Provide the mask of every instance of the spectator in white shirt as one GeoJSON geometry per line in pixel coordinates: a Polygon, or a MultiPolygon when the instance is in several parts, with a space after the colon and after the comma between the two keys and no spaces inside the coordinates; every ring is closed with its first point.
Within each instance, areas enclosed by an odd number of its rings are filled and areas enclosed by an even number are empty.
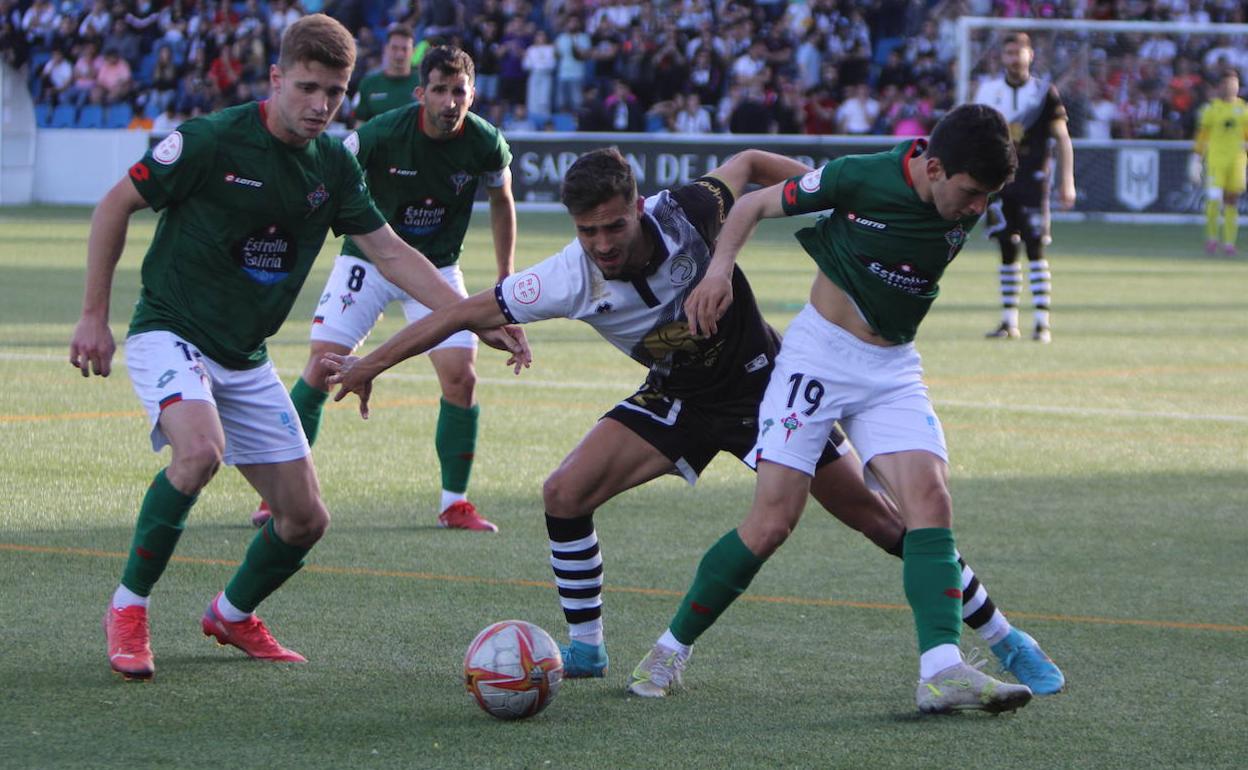
{"type": "Polygon", "coordinates": [[[700,97],[695,91],[684,97],[684,104],[675,117],[675,133],[690,134],[704,134],[712,132],[713,126],[710,113],[702,106],[700,97]]]}
{"type": "Polygon", "coordinates": [[[840,107],[837,111],[837,120],[840,133],[861,135],[869,133],[880,112],[879,102],[872,98],[869,93],[869,87],[865,84],[859,84],[852,88],[851,95],[840,107]]]}
{"type": "Polygon", "coordinates": [[[557,64],[555,48],[550,42],[544,30],[538,29],[532,42],[525,51],[522,61],[522,67],[528,74],[526,96],[527,110],[530,116],[545,118],[552,114],[554,81],[554,75],[557,64]]]}

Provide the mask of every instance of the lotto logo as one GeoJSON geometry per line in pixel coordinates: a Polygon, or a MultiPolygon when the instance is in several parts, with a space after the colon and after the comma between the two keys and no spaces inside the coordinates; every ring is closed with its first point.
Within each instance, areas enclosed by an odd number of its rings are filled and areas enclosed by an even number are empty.
{"type": "Polygon", "coordinates": [[[539,299],[541,291],[541,284],[540,279],[536,274],[530,273],[526,273],[518,278],[513,287],[512,293],[515,300],[522,304],[532,304],[539,299]]]}

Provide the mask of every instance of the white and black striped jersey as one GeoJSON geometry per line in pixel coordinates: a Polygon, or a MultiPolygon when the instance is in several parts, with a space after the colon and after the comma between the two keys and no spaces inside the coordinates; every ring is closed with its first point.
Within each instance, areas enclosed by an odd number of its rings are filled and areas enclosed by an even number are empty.
{"type": "Polygon", "coordinates": [[[585,321],[614,346],[651,370],[646,382],[672,397],[729,400],[749,392],[756,398],[765,388],[778,347],[778,334],[765,323],[744,274],[735,268],[732,281],[734,300],[711,338],[695,339],[690,336],[682,304],[706,271],[721,225],[734,200],[731,191],[715,177],[702,177],[687,185],[662,192],[644,201],[642,222],[658,245],[658,252],[643,275],[630,279],[607,280],[576,239],[556,255],[506,278],[496,286],[495,297],[503,314],[514,324],[553,318],[567,318],[585,321]]]}
{"type": "Polygon", "coordinates": [[[1017,86],[1011,84],[1003,76],[986,82],[980,86],[975,101],[995,108],[1003,114],[1010,128],[1010,132],[1018,151],[1019,165],[1015,178],[1019,180],[1035,178],[1036,172],[1047,173],[1051,124],[1055,120],[1067,120],[1067,113],[1056,87],[1049,81],[1034,77],[1017,86]]]}

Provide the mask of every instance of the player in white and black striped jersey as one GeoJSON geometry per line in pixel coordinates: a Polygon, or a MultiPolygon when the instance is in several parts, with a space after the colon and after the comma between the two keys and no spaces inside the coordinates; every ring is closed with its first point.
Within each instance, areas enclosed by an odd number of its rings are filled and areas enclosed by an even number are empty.
{"type": "MultiPolygon", "coordinates": [[[[641,200],[628,162],[614,148],[586,153],[567,170],[561,194],[579,237],[558,254],[502,280],[492,292],[482,292],[405,328],[363,359],[333,357],[330,382],[360,396],[365,409],[372,379],[390,366],[430,348],[447,335],[494,319],[496,325],[564,317],[584,321],[620,350],[650,370],[642,388],[607,412],[545,482],[543,490],[552,567],[572,643],[562,647],[566,677],[602,677],[608,669],[603,624],[603,561],[593,519],[595,510],[618,494],[666,474],[677,474],[692,484],[715,455],[726,450],[748,463],[757,437],[757,412],[779,349],[779,336],[764,320],[742,270],[735,268],[732,279],[734,300],[710,337],[692,338],[684,315],[684,300],[705,272],[720,228],[735,199],[749,183],[769,185],[811,169],[785,157],[755,150],[742,153],[701,178],[641,200]]],[[[904,527],[888,502],[865,487],[859,462],[837,462],[850,448],[842,433],[834,430],[816,466],[811,493],[825,509],[890,553],[900,557],[904,527]]],[[[991,646],[1005,639],[1012,627],[962,560],[965,618],[991,646]]],[[[1016,664],[1015,676],[1024,679],[1028,671],[1016,664]]]]}
{"type": "Polygon", "coordinates": [[[1005,74],[982,84],[974,101],[994,107],[1005,116],[1018,153],[1019,164],[1015,177],[1002,191],[987,213],[986,232],[998,240],[1002,258],[999,275],[1002,318],[999,326],[987,334],[988,338],[1019,338],[1019,302],[1023,272],[1018,260],[1018,244],[1023,243],[1029,263],[1029,283],[1034,309],[1033,340],[1048,343],[1051,339],[1051,270],[1043,248],[1051,241],[1049,218],[1050,179],[1049,175],[1050,139],[1056,152],[1058,202],[1064,209],[1074,206],[1076,195],[1073,172],[1073,146],[1068,132],[1066,111],[1055,84],[1032,76],[1030,69],[1034,54],[1028,34],[1016,31],[1005,35],[1000,55],[1005,74]]]}

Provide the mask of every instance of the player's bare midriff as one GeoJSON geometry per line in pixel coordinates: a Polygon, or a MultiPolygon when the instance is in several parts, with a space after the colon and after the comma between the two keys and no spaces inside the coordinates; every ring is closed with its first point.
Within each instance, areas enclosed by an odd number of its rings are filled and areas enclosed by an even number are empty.
{"type": "Polygon", "coordinates": [[[810,300],[812,305],[824,319],[840,327],[862,341],[879,346],[892,346],[896,344],[874,332],[862,316],[855,304],[845,292],[822,273],[818,273],[812,286],[810,300]]]}

